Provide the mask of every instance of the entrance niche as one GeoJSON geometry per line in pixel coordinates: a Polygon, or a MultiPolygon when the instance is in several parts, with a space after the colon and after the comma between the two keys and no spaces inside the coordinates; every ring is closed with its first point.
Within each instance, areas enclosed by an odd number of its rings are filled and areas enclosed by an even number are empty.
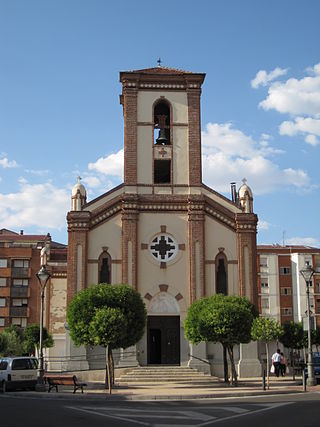
{"type": "Polygon", "coordinates": [[[107,251],[103,251],[99,258],[98,262],[98,266],[99,276],[98,283],[103,283],[110,284],[111,282],[111,257],[107,251]]]}
{"type": "Polygon", "coordinates": [[[165,365],[180,365],[180,309],[177,300],[166,292],[160,292],[152,298],[150,305],[147,326],[147,350],[148,364],[165,365]]]}

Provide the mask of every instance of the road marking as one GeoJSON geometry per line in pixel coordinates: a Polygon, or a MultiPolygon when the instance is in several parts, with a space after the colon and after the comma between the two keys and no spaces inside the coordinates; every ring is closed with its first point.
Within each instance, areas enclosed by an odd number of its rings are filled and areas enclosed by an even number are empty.
{"type": "Polygon", "coordinates": [[[150,423],[146,423],[141,421],[133,420],[123,417],[106,414],[103,413],[90,410],[76,407],[68,406],[65,407],[74,410],[91,414],[109,418],[113,418],[119,420],[121,420],[127,422],[129,421],[130,422],[142,425],[148,426],[152,425],[150,423]]]}
{"type": "Polygon", "coordinates": [[[224,417],[220,418],[200,424],[197,425],[197,427],[201,427],[206,425],[228,420],[240,417],[247,415],[258,414],[256,413],[262,412],[273,409],[283,406],[295,403],[293,402],[284,402],[282,403],[262,404],[259,406],[266,406],[263,408],[251,411],[250,410],[243,413],[238,414],[227,417],[224,417]]]}
{"type": "Polygon", "coordinates": [[[217,409],[232,412],[237,414],[241,414],[243,413],[251,411],[249,410],[244,408],[233,406],[214,406],[210,408],[207,408],[207,410],[211,410],[212,411],[217,409]]]}

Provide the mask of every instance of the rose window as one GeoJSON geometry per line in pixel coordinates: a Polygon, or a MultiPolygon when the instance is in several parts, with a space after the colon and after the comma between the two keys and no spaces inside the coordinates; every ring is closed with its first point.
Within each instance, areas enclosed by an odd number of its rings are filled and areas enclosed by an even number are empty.
{"type": "Polygon", "coordinates": [[[150,245],[150,252],[153,257],[157,260],[161,262],[167,262],[174,259],[176,257],[178,250],[178,245],[173,237],[166,234],[160,234],[155,237],[152,241],[150,245]]]}

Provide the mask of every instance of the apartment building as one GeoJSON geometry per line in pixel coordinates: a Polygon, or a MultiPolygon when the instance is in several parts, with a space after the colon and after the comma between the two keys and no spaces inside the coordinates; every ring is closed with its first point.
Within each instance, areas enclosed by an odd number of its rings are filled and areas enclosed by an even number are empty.
{"type": "Polygon", "coordinates": [[[306,317],[307,296],[306,289],[306,283],[299,271],[309,265],[316,271],[309,285],[310,304],[316,327],[320,327],[320,249],[301,245],[297,246],[265,245],[261,245],[257,247],[258,297],[259,310],[262,315],[273,317],[281,323],[288,321],[303,322],[306,317]]]}
{"type": "Polygon", "coordinates": [[[0,332],[6,327],[13,325],[24,327],[33,323],[39,323],[40,315],[40,289],[38,280],[36,274],[40,268],[40,251],[47,243],[50,247],[50,259],[55,266],[55,259],[57,258],[59,262],[66,258],[67,250],[65,246],[51,241],[50,235],[25,235],[22,230],[18,233],[5,229],[0,229],[0,332]]]}

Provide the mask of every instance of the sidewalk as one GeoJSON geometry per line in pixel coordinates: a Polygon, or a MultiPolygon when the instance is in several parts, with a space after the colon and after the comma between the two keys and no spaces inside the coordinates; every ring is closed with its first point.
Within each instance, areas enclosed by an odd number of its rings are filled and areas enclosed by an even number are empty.
{"type": "MultiPolygon", "coordinates": [[[[213,379],[212,383],[206,385],[194,383],[186,384],[173,383],[155,384],[157,385],[138,384],[122,385],[121,387],[116,384],[112,391],[111,397],[104,388],[103,383],[88,383],[88,386],[83,394],[78,391],[74,395],[72,389],[59,386],[59,392],[29,392],[21,391],[9,392],[8,396],[32,397],[52,399],[100,399],[130,401],[165,400],[182,400],[205,399],[229,397],[260,396],[279,394],[303,393],[302,381],[299,379],[295,381],[289,378],[271,378],[269,390],[263,390],[261,378],[240,379],[238,387],[229,386],[217,379],[213,379]]],[[[320,385],[307,388],[307,392],[320,392],[320,385]]]]}

